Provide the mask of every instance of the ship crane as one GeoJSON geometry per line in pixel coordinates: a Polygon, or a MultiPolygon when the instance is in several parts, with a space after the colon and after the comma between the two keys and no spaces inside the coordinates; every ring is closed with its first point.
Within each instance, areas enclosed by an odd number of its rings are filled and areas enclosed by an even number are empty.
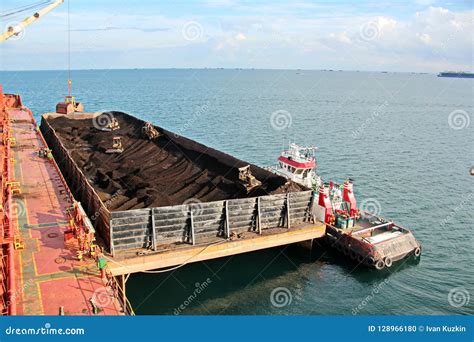
{"type": "Polygon", "coordinates": [[[56,0],[45,7],[39,10],[32,15],[26,18],[18,24],[13,26],[9,26],[5,32],[0,35],[0,43],[5,41],[14,36],[18,35],[28,26],[32,24],[38,20],[58,6],[64,2],[64,0],[56,0]]]}

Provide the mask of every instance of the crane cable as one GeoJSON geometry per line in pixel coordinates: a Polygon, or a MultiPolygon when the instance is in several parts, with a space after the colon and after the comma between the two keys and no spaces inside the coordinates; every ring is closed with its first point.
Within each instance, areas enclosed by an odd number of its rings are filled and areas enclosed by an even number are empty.
{"type": "Polygon", "coordinates": [[[71,38],[70,19],[70,0],[67,0],[68,7],[67,8],[68,13],[67,17],[68,27],[68,83],[67,81],[68,87],[68,95],[70,98],[71,94],[71,83],[72,85],[71,76],[71,38]]]}
{"type": "Polygon", "coordinates": [[[41,2],[36,3],[29,5],[27,5],[16,8],[10,9],[8,13],[8,11],[0,14],[0,17],[3,18],[14,15],[15,14],[21,13],[34,8],[42,6],[53,2],[51,1],[43,1],[41,2]]]}

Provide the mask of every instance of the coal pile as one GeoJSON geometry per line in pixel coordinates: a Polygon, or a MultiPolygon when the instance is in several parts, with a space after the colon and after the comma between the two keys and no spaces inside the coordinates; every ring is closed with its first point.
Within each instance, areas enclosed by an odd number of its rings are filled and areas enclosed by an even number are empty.
{"type": "Polygon", "coordinates": [[[238,168],[250,164],[243,161],[156,126],[153,127],[160,133],[158,138],[150,140],[143,134],[142,128],[145,122],[122,112],[111,112],[94,119],[72,119],[65,116],[53,117],[46,119],[110,211],[114,211],[175,205],[197,201],[205,202],[229,199],[242,198],[306,190],[301,186],[254,165],[251,165],[251,172],[263,185],[247,193],[238,179],[238,168]],[[112,131],[102,131],[96,128],[101,126],[112,117],[118,121],[120,128],[112,131]],[[109,154],[105,150],[112,148],[113,137],[120,137],[123,148],[123,153],[109,154]]]}

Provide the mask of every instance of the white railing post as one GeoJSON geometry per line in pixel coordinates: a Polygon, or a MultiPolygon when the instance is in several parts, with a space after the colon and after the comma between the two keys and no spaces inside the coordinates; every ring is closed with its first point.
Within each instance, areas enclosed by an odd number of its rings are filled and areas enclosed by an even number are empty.
{"type": "Polygon", "coordinates": [[[261,222],[260,207],[260,197],[257,197],[257,223],[258,233],[261,234],[262,232],[261,222]]]}
{"type": "Polygon", "coordinates": [[[155,213],[154,208],[151,208],[151,229],[152,247],[153,251],[155,251],[157,250],[156,241],[155,220],[155,213]]]}
{"type": "Polygon", "coordinates": [[[189,207],[190,219],[190,223],[191,235],[191,239],[192,245],[195,245],[196,242],[195,239],[194,225],[193,212],[191,206],[189,207]]]}

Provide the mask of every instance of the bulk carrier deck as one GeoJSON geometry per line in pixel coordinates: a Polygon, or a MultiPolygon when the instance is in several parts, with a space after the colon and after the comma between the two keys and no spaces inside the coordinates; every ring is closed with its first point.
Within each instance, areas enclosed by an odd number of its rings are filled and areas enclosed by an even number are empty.
{"type": "Polygon", "coordinates": [[[65,234],[70,228],[68,210],[74,205],[74,199],[53,159],[39,157],[38,152],[47,147],[34,120],[31,111],[22,105],[19,95],[3,94],[0,85],[0,117],[2,124],[3,143],[1,147],[2,163],[2,249],[2,310],[4,314],[17,315],[90,315],[94,314],[117,315],[123,314],[123,310],[112,289],[101,277],[95,261],[89,257],[78,262],[77,255],[78,247],[77,240],[72,239],[65,242],[65,234]]]}

